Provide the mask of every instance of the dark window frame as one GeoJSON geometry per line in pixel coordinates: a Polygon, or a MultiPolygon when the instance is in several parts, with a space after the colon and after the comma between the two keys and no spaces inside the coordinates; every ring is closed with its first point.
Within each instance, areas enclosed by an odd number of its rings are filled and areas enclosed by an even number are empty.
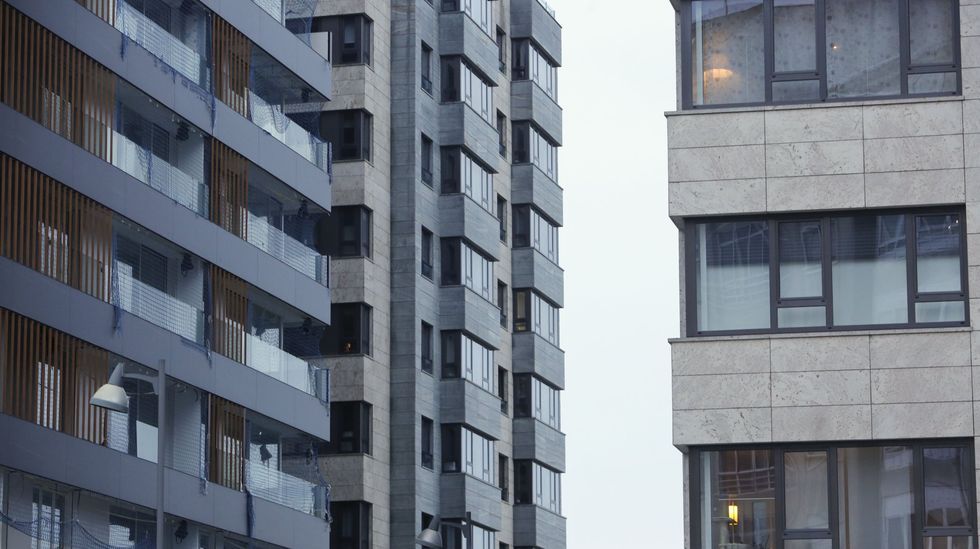
{"type": "Polygon", "coordinates": [[[434,457],[435,439],[434,420],[425,416],[421,416],[420,433],[420,462],[422,467],[434,471],[434,457]]]}
{"type": "Polygon", "coordinates": [[[373,414],[373,406],[365,401],[336,401],[331,403],[331,439],[326,446],[328,455],[367,454],[372,455],[372,431],[371,426],[373,414]],[[354,429],[349,429],[352,436],[344,438],[345,427],[353,425],[354,429]],[[348,419],[345,425],[341,419],[348,419]],[[350,444],[349,449],[345,444],[350,444]]]}
{"type": "Polygon", "coordinates": [[[373,143],[373,115],[365,109],[348,109],[322,112],[320,116],[320,131],[325,141],[331,142],[334,162],[355,161],[372,161],[373,143]]]}
{"type": "Polygon", "coordinates": [[[433,180],[434,152],[435,148],[433,140],[424,133],[420,133],[421,145],[421,149],[420,174],[422,182],[431,188],[433,185],[433,180]]]}
{"type": "Polygon", "coordinates": [[[431,77],[433,48],[423,41],[421,42],[420,57],[421,70],[420,68],[421,89],[431,96],[433,95],[433,85],[431,77]]]}
{"type": "Polygon", "coordinates": [[[373,511],[371,503],[364,501],[335,501],[330,502],[332,519],[335,524],[330,529],[330,547],[337,549],[367,549],[371,548],[372,516],[373,511]],[[340,537],[346,532],[341,523],[342,517],[353,517],[355,521],[353,537],[347,536],[340,537]]]}
{"type": "Polygon", "coordinates": [[[965,208],[961,206],[939,207],[901,208],[854,211],[811,212],[790,214],[702,217],[685,220],[684,237],[684,257],[686,297],[686,337],[698,337],[730,335],[785,333],[801,333],[934,328],[970,326],[968,245],[965,208]],[[901,215],[905,216],[906,268],[906,294],[909,322],[903,323],[856,325],[833,325],[832,245],[831,218],[863,216],[901,215]],[[698,330],[695,257],[696,227],[702,223],[736,222],[763,221],[769,224],[769,295],[770,327],[761,329],[718,330],[698,330]],[[961,292],[919,293],[917,289],[917,257],[915,220],[918,216],[938,215],[958,215],[960,222],[960,266],[961,292]],[[819,298],[779,298],[779,266],[778,223],[820,220],[822,229],[822,267],[823,295],[819,298]],[[826,324],[822,326],[783,328],[777,327],[779,308],[808,305],[826,307],[826,324]],[[964,301],[964,320],[944,322],[916,322],[915,303],[942,301],[964,301]]]}
{"type": "Polygon", "coordinates": [[[422,225],[421,230],[420,258],[421,264],[420,272],[422,276],[430,280],[434,280],[434,260],[433,256],[435,247],[435,237],[433,232],[422,225]]]}
{"type": "MultiPolygon", "coordinates": [[[[910,439],[859,441],[840,441],[758,444],[728,444],[724,445],[691,447],[688,452],[690,497],[688,504],[691,549],[710,549],[703,546],[701,536],[701,453],[706,452],[717,452],[743,450],[772,450],[775,472],[773,549],[784,549],[784,541],[803,539],[831,539],[834,549],[839,549],[839,485],[837,475],[837,451],[842,448],[860,448],[894,446],[910,447],[913,453],[912,475],[913,509],[911,515],[912,528],[911,533],[912,549],[923,549],[923,537],[942,536],[960,536],[972,538],[973,546],[977,547],[977,497],[969,498],[970,512],[967,517],[972,526],[960,527],[928,528],[924,523],[924,473],[922,461],[923,450],[930,448],[962,448],[966,451],[965,459],[970,463],[975,463],[975,452],[973,439],[960,437],[947,439],[910,439]],[[828,451],[828,516],[830,524],[828,530],[785,530],[785,473],[783,455],[788,452],[819,451],[828,451]]],[[[975,496],[976,492],[976,475],[966,475],[966,486],[975,496]]]]}
{"type": "Polygon", "coordinates": [[[372,222],[373,214],[372,210],[362,205],[354,205],[352,206],[334,206],[331,216],[335,221],[334,231],[335,245],[331,254],[333,258],[372,258],[372,222]],[[341,228],[346,223],[353,223],[353,238],[345,241],[341,228]]]}
{"type": "Polygon", "coordinates": [[[691,56],[692,32],[691,0],[684,0],[679,10],[680,22],[682,110],[689,110],[757,106],[779,104],[802,104],[884,100],[920,97],[962,96],[962,68],[959,7],[959,0],[948,0],[952,5],[953,64],[944,65],[913,65],[911,61],[909,0],[899,0],[900,70],[900,80],[901,90],[899,95],[838,98],[828,98],[826,47],[826,0],[815,0],[816,71],[775,72],[774,35],[774,0],[763,0],[764,49],[765,81],[765,100],[761,102],[693,105],[692,60],[691,56]],[[947,73],[955,72],[957,82],[955,92],[908,93],[908,80],[910,75],[947,73]],[[806,81],[819,80],[820,98],[791,101],[773,101],[772,96],[773,83],[806,81]]]}
{"type": "Polygon", "coordinates": [[[434,348],[435,342],[434,337],[435,331],[433,325],[421,320],[421,327],[420,336],[421,342],[420,346],[421,366],[422,371],[431,375],[434,373],[434,348]]]}
{"type": "Polygon", "coordinates": [[[331,317],[334,321],[326,329],[324,333],[327,348],[320,348],[325,356],[359,355],[372,356],[372,326],[373,308],[368,304],[361,302],[351,302],[347,303],[333,303],[331,307],[331,317]],[[356,325],[352,326],[342,326],[340,320],[347,313],[356,325]],[[341,329],[346,330],[350,327],[350,333],[342,333],[341,329]]]}

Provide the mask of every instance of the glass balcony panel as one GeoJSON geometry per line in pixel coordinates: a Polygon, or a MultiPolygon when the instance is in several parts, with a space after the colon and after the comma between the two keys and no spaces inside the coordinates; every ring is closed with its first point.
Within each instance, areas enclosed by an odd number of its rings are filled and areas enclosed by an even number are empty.
{"type": "Polygon", "coordinates": [[[116,260],[114,266],[118,287],[118,306],[128,312],[190,340],[199,343],[203,343],[204,324],[202,311],[133,277],[131,267],[123,262],[116,260]]]}
{"type": "Polygon", "coordinates": [[[258,337],[250,334],[246,334],[246,362],[249,367],[279,380],[308,394],[316,395],[314,368],[309,363],[286,352],[264,341],[258,337]]]}
{"type": "Polygon", "coordinates": [[[148,150],[138,145],[121,133],[113,131],[113,165],[193,211],[203,216],[207,216],[208,202],[207,185],[202,181],[182,171],[148,150]]]}
{"type": "Polygon", "coordinates": [[[210,89],[210,71],[207,61],[207,45],[209,41],[209,29],[207,12],[195,3],[185,3],[178,9],[161,0],[143,0],[141,9],[126,1],[119,0],[114,24],[118,30],[182,75],[204,89],[210,89]]]}
{"type": "Polygon", "coordinates": [[[285,473],[274,468],[270,465],[256,460],[246,460],[246,482],[250,492],[257,497],[291,508],[298,511],[318,516],[322,516],[325,509],[326,495],[326,487],[318,485],[285,473]]]}
{"type": "Polygon", "coordinates": [[[248,242],[279,259],[310,278],[315,280],[325,286],[328,284],[328,257],[318,253],[269,223],[265,218],[257,216],[249,211],[248,216],[248,242]]]}

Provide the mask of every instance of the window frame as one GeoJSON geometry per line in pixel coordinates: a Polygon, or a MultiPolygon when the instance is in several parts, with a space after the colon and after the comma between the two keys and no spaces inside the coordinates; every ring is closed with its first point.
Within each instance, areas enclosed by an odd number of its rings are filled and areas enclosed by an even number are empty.
{"type": "Polygon", "coordinates": [[[687,337],[784,333],[801,333],[961,327],[970,326],[968,245],[965,207],[961,205],[918,208],[901,208],[866,210],[848,210],[767,215],[700,217],[685,220],[684,235],[684,282],[686,290],[685,317],[685,331],[687,337]],[[902,215],[905,219],[906,265],[906,296],[908,311],[908,323],[848,325],[834,325],[833,320],[832,240],[831,221],[835,218],[902,215]],[[743,222],[762,221],[768,223],[769,277],[769,301],[770,327],[728,330],[699,330],[697,311],[698,300],[695,261],[696,228],[704,223],[743,222]],[[917,250],[916,219],[924,215],[958,215],[960,222],[960,270],[961,290],[957,292],[919,292],[917,288],[917,250]],[[823,295],[819,298],[780,298],[778,227],[780,223],[813,221],[821,222],[821,260],[823,295]],[[918,322],[915,315],[915,303],[941,302],[961,300],[964,304],[964,321],[918,322]],[[823,326],[778,328],[778,309],[804,306],[825,306],[826,320],[823,326]]]}
{"type": "MultiPolygon", "coordinates": [[[[763,444],[728,444],[713,446],[691,446],[688,453],[688,479],[691,496],[688,503],[689,529],[688,533],[692,549],[705,549],[701,537],[701,454],[705,452],[718,452],[744,450],[772,450],[775,473],[774,500],[773,549],[784,549],[784,542],[790,540],[831,539],[833,549],[846,549],[840,547],[839,500],[839,480],[837,474],[838,449],[847,448],[874,448],[898,446],[911,448],[913,454],[912,479],[913,510],[910,516],[912,549],[923,549],[923,538],[945,536],[970,537],[975,548],[978,542],[977,525],[977,497],[968,498],[970,527],[927,528],[924,521],[924,483],[923,450],[931,448],[963,448],[966,462],[975,463],[975,451],[973,439],[960,437],[945,439],[912,439],[783,443],[763,444]],[[786,530],[784,454],[793,452],[828,451],[828,510],[829,528],[825,530],[786,530]]],[[[976,495],[976,475],[965,475],[966,488],[976,495]]]]}
{"type": "Polygon", "coordinates": [[[761,102],[711,104],[707,105],[693,105],[692,60],[692,0],[684,0],[679,8],[681,56],[681,110],[709,109],[774,105],[784,105],[886,100],[922,97],[950,97],[961,96],[963,86],[960,29],[959,0],[949,0],[952,10],[953,64],[914,65],[911,61],[910,30],[910,0],[897,0],[899,5],[900,95],[885,95],[832,98],[828,97],[826,42],[826,0],[814,0],[815,16],[814,20],[815,28],[816,70],[810,71],[775,72],[774,24],[774,0],[763,0],[764,51],[763,58],[765,99],[761,102]],[[951,92],[908,93],[908,78],[913,75],[946,73],[951,72],[956,74],[956,90],[951,92]],[[772,96],[773,83],[819,80],[820,98],[789,101],[773,101],[772,96]]]}

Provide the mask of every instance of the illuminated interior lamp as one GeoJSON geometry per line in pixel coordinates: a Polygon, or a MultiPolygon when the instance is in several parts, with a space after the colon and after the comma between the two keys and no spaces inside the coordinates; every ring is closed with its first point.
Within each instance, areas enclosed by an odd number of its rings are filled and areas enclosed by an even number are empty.
{"type": "Polygon", "coordinates": [[[732,70],[724,68],[712,68],[704,71],[704,77],[706,80],[710,79],[717,80],[730,78],[733,74],[732,70]]]}
{"type": "Polygon", "coordinates": [[[731,502],[728,506],[728,517],[731,525],[737,525],[739,520],[739,510],[737,505],[731,502]]]}

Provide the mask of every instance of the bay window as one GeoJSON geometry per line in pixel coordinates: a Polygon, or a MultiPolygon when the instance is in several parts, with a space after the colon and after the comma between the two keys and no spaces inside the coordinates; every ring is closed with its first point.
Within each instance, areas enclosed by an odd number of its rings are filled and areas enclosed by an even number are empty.
{"type": "Polygon", "coordinates": [[[546,55],[529,39],[514,40],[513,49],[512,79],[516,81],[529,80],[534,82],[552,99],[557,101],[558,86],[557,81],[557,63],[553,61],[546,55]]]}
{"type": "Polygon", "coordinates": [[[534,207],[530,205],[514,206],[513,222],[514,226],[513,247],[518,248],[529,247],[534,248],[554,263],[558,264],[558,226],[544,216],[534,207]]]}
{"type": "Polygon", "coordinates": [[[445,103],[454,102],[464,102],[485,121],[492,126],[495,122],[495,114],[492,98],[493,82],[486,79],[463,58],[456,56],[442,58],[442,88],[441,101],[445,103]]]}
{"type": "Polygon", "coordinates": [[[441,248],[441,282],[442,286],[462,285],[475,292],[488,301],[494,302],[494,261],[483,255],[469,244],[458,238],[444,238],[440,240],[441,248]]]}
{"type": "Polygon", "coordinates": [[[688,302],[688,334],[696,335],[723,333],[929,326],[962,326],[968,324],[964,216],[961,209],[930,209],[913,212],[890,211],[741,218],[689,222],[686,229],[688,302]]]}
{"type": "Polygon", "coordinates": [[[559,330],[559,308],[532,290],[528,289],[520,289],[514,291],[514,332],[534,332],[557,347],[560,343],[559,330]]]}
{"type": "Polygon", "coordinates": [[[558,146],[547,137],[535,126],[530,122],[513,122],[513,163],[517,164],[530,163],[537,167],[554,181],[558,181],[558,165],[557,154],[558,146]]]}
{"type": "Polygon", "coordinates": [[[471,154],[459,147],[444,147],[441,153],[441,168],[442,194],[449,194],[462,193],[469,197],[491,214],[495,214],[495,206],[493,188],[493,172],[474,158],[471,154]]]}
{"type": "Polygon", "coordinates": [[[974,466],[972,440],[956,440],[825,445],[751,446],[720,449],[697,449],[690,451],[692,545],[693,549],[719,549],[733,547],[753,547],[763,549],[902,549],[969,548],[976,547],[974,466]]]}
{"type": "Polygon", "coordinates": [[[960,70],[958,2],[950,0],[693,0],[681,6],[684,108],[725,105],[809,102],[862,98],[958,94],[960,89],[960,70]]]}
{"type": "Polygon", "coordinates": [[[464,473],[491,484],[495,484],[495,467],[497,459],[494,441],[464,425],[456,424],[442,425],[442,473],[464,473]]]}
{"type": "Polygon", "coordinates": [[[537,462],[528,460],[515,460],[515,474],[514,478],[515,490],[515,504],[532,504],[543,508],[561,515],[561,474],[537,462]]]}
{"type": "Polygon", "coordinates": [[[496,542],[496,532],[487,528],[471,522],[468,526],[463,524],[460,520],[450,520],[443,521],[442,528],[443,549],[498,549],[496,542]],[[472,538],[472,543],[467,537],[467,535],[472,538]],[[465,530],[469,534],[464,534],[465,530]]]}
{"type": "Polygon", "coordinates": [[[447,379],[452,378],[463,378],[491,393],[496,393],[496,367],[494,363],[494,350],[468,335],[458,331],[448,331],[442,333],[442,377],[447,379]]]}
{"type": "Polygon", "coordinates": [[[442,0],[442,11],[446,12],[457,11],[461,11],[465,13],[489,36],[493,37],[493,22],[492,15],[493,5],[491,0],[442,0]]]}
{"type": "Polygon", "coordinates": [[[560,389],[554,387],[534,376],[529,374],[514,375],[515,411],[515,417],[529,417],[539,420],[559,431],[561,427],[561,420],[560,389]]]}

